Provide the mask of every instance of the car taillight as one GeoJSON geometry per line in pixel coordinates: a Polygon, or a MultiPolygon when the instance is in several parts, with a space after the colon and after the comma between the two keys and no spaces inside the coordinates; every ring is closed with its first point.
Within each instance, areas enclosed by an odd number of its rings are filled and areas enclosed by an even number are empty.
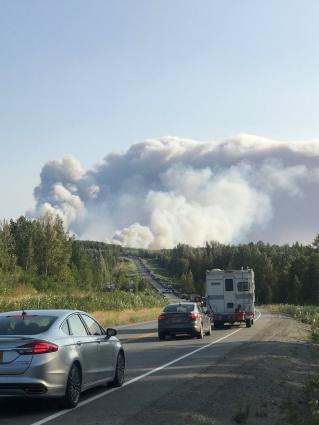
{"type": "Polygon", "coordinates": [[[158,317],[159,318],[157,319],[161,321],[166,319],[166,317],[161,315],[158,317]]]}
{"type": "Polygon", "coordinates": [[[201,317],[200,314],[190,314],[189,317],[190,319],[195,320],[196,320],[196,319],[201,317]]]}
{"type": "Polygon", "coordinates": [[[58,351],[58,346],[52,343],[44,342],[33,342],[33,343],[22,346],[17,349],[18,353],[22,355],[29,355],[50,353],[58,351]]]}

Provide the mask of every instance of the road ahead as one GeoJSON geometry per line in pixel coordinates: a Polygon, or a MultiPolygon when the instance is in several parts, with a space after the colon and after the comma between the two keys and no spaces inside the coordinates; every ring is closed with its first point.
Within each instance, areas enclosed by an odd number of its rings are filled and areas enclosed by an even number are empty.
{"type": "MultiPolygon", "coordinates": [[[[251,405],[247,424],[276,424],[277,417],[270,419],[277,411],[268,399],[272,397],[276,400],[272,393],[275,378],[283,386],[289,372],[292,385],[284,389],[282,396],[284,400],[290,390],[290,397],[299,396],[295,382],[299,385],[302,377],[309,373],[309,367],[313,367],[305,340],[304,331],[293,319],[263,314],[251,329],[234,327],[213,331],[212,336],[202,339],[179,338],[160,342],[157,337],[155,321],[119,328],[119,337],[124,343],[127,360],[127,372],[125,385],[118,389],[99,388],[82,395],[80,406],[72,411],[60,411],[55,401],[0,399],[0,425],[34,425],[47,424],[93,425],[120,424],[124,425],[179,424],[232,424],[237,410],[242,408],[248,400],[251,405]],[[256,397],[261,391],[261,400],[256,397]],[[274,367],[276,361],[279,368],[274,367]],[[292,371],[292,364],[296,371],[292,371]]],[[[282,414],[279,408],[277,416],[282,414]]],[[[282,424],[286,423],[280,418],[282,424]]]]}

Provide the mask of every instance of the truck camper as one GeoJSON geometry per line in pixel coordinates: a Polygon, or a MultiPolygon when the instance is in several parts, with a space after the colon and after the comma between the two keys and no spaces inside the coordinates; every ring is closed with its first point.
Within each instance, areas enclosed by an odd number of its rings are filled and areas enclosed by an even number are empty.
{"type": "Polygon", "coordinates": [[[243,268],[239,270],[228,270],[214,269],[206,271],[206,302],[207,308],[211,314],[212,319],[215,328],[222,326],[226,323],[232,324],[237,323],[245,323],[247,328],[254,324],[255,308],[254,309],[255,297],[254,270],[248,268],[246,269],[243,268]]]}

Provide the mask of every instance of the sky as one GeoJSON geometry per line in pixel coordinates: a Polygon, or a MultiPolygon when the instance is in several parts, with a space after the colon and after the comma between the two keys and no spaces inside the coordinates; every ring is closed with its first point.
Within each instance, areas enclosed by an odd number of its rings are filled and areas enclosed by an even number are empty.
{"type": "Polygon", "coordinates": [[[223,141],[242,134],[256,135],[255,144],[262,137],[284,142],[319,140],[319,29],[318,24],[319,4],[317,0],[276,0],[198,1],[178,0],[68,1],[0,0],[0,218],[14,218],[33,208],[39,211],[46,200],[41,190],[41,202],[33,198],[34,187],[44,186],[41,170],[50,161],[60,161],[67,155],[74,157],[88,174],[110,154],[115,153],[125,156],[134,144],[166,137],[194,140],[199,142],[223,141]]]}

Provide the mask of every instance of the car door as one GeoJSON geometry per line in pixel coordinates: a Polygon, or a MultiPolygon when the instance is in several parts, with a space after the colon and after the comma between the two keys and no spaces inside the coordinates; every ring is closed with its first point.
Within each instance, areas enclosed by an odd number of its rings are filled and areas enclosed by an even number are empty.
{"type": "Polygon", "coordinates": [[[82,367],[82,383],[84,387],[97,380],[99,362],[98,359],[98,342],[94,336],[90,335],[81,319],[78,314],[73,314],[68,317],[68,321],[70,332],[74,339],[75,345],[78,351],[79,358],[81,359],[82,367]]]}
{"type": "Polygon", "coordinates": [[[91,317],[85,314],[81,314],[81,317],[85,323],[92,337],[94,337],[98,344],[98,364],[97,375],[99,380],[113,377],[114,373],[115,363],[115,358],[116,352],[115,348],[114,340],[107,338],[106,334],[103,328],[91,317]]]}

